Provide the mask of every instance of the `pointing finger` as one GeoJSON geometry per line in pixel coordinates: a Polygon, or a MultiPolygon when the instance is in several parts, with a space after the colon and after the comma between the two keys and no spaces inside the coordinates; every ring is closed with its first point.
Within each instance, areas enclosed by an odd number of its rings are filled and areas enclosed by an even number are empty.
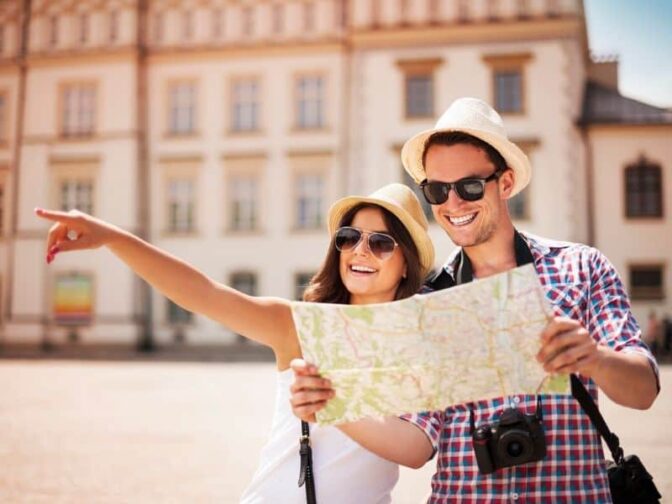
{"type": "Polygon", "coordinates": [[[34,212],[38,217],[55,222],[59,222],[68,223],[73,221],[73,216],[66,212],[60,211],[56,211],[39,208],[35,208],[34,212]]]}

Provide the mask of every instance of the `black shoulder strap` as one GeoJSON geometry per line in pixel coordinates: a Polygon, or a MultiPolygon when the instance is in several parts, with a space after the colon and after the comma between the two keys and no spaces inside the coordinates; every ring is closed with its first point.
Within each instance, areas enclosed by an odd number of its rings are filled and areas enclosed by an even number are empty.
{"type": "Polygon", "coordinates": [[[623,451],[620,445],[619,439],[615,433],[611,432],[606,423],[597,406],[583,384],[576,375],[572,374],[570,379],[571,383],[571,389],[573,397],[578,401],[584,411],[589,417],[593,424],[607,444],[611,452],[613,458],[616,463],[619,463],[623,456],[623,451]]]}
{"type": "Polygon", "coordinates": [[[309,425],[306,421],[301,421],[301,426],[302,434],[300,438],[300,474],[298,482],[299,488],[305,484],[306,496],[306,500],[307,504],[316,504],[316,497],[314,483],[314,479],[312,459],[312,450],[310,442],[310,430],[309,425]]]}
{"type": "Polygon", "coordinates": [[[425,283],[430,288],[435,291],[441,290],[452,287],[456,284],[452,276],[448,274],[444,268],[441,268],[439,272],[432,278],[425,283]]]}

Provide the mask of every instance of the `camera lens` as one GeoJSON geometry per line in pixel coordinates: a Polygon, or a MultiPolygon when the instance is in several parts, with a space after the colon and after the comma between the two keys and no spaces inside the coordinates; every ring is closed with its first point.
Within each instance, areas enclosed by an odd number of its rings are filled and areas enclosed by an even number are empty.
{"type": "Polygon", "coordinates": [[[524,448],[522,444],[518,441],[512,441],[507,445],[506,450],[507,454],[512,457],[515,458],[520,456],[523,452],[524,448]]]}
{"type": "Polygon", "coordinates": [[[496,449],[497,454],[497,458],[503,467],[525,463],[532,456],[534,447],[532,440],[528,432],[518,429],[513,429],[503,433],[499,438],[496,449]]]}

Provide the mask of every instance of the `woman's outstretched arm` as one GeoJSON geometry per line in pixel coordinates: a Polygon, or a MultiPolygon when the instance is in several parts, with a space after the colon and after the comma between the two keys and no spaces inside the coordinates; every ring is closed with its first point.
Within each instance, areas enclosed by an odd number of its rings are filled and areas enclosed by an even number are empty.
{"type": "Polygon", "coordinates": [[[51,263],[58,253],[106,247],[125,263],[139,276],[175,303],[190,311],[204,315],[220,323],[235,332],[273,348],[280,364],[281,359],[287,365],[292,357],[298,357],[300,352],[288,301],[277,298],[266,298],[250,296],[215,281],[182,260],[144,241],[138,237],[118,227],[79,211],[64,212],[36,209],[36,215],[54,223],[48,234],[47,247],[47,262],[51,263]]]}

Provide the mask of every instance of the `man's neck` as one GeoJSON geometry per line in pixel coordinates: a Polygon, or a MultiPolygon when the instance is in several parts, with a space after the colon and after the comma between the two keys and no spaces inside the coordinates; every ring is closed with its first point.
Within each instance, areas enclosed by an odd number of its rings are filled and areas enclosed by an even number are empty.
{"type": "Polygon", "coordinates": [[[517,264],[516,259],[514,243],[514,227],[511,225],[494,235],[486,242],[472,247],[465,247],[464,252],[470,260],[474,278],[483,278],[515,268],[517,264]]]}

